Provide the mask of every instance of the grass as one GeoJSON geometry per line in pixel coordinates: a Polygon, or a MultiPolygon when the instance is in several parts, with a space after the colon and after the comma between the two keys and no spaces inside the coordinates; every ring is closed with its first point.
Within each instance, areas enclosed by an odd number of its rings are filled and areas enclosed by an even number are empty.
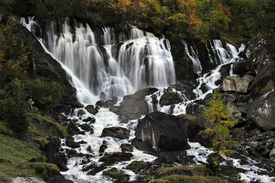
{"type": "Polygon", "coordinates": [[[163,168],[158,171],[158,175],[162,177],[153,181],[153,183],[178,183],[182,182],[187,183],[192,183],[196,182],[203,183],[228,183],[228,181],[219,177],[207,176],[205,176],[206,168],[204,165],[201,165],[197,166],[181,166],[169,167],[163,168]],[[169,175],[169,174],[174,171],[178,170],[182,170],[182,169],[191,171],[193,176],[181,175],[175,175],[177,174],[169,175]]]}
{"type": "Polygon", "coordinates": [[[205,176],[195,176],[177,175],[172,175],[152,181],[152,183],[186,183],[228,183],[228,181],[219,177],[205,176]]]}
{"type": "Polygon", "coordinates": [[[2,134],[0,134],[0,181],[10,181],[11,178],[22,176],[20,177],[31,177],[36,176],[35,171],[32,167],[32,163],[28,161],[32,159],[33,158],[37,158],[41,159],[41,157],[45,157],[43,151],[39,150],[33,146],[33,144],[26,142],[21,141],[13,138],[8,137],[2,134]]]}
{"type": "Polygon", "coordinates": [[[4,135],[13,134],[15,133],[7,127],[6,124],[5,124],[2,122],[0,122],[0,134],[6,134],[4,135]]]}
{"type": "Polygon", "coordinates": [[[47,116],[43,116],[39,114],[31,114],[30,112],[30,115],[32,115],[36,117],[39,121],[41,123],[45,122],[49,124],[54,126],[62,135],[63,137],[67,137],[68,135],[68,134],[65,128],[64,128],[58,123],[54,121],[54,120],[47,116]]]}

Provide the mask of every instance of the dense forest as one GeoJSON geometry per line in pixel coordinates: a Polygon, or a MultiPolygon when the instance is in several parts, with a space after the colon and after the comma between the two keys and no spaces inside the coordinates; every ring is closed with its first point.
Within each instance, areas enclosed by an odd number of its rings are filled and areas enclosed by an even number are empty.
{"type": "Polygon", "coordinates": [[[275,2],[271,0],[97,0],[93,1],[89,0],[17,0],[12,1],[2,0],[0,2],[1,7],[0,12],[5,16],[9,15],[26,16],[35,15],[40,19],[46,19],[65,16],[72,17],[85,21],[90,21],[102,25],[111,25],[122,29],[126,23],[130,23],[159,34],[163,34],[169,38],[180,38],[191,39],[196,38],[203,41],[212,37],[224,39],[233,43],[239,43],[252,36],[256,35],[263,36],[265,32],[273,29],[274,25],[275,11],[275,2]]]}

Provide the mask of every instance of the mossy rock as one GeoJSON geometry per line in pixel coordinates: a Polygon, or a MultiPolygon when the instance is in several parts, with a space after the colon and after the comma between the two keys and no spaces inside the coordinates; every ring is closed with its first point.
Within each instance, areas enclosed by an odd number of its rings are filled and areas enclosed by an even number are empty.
{"type": "Polygon", "coordinates": [[[114,182],[127,182],[129,179],[129,175],[126,175],[122,173],[122,172],[115,168],[113,168],[107,171],[104,171],[103,174],[104,176],[108,176],[114,179],[116,179],[118,180],[114,182]]]}
{"type": "Polygon", "coordinates": [[[30,166],[34,169],[37,176],[50,177],[55,177],[59,175],[60,175],[60,171],[58,167],[54,164],[38,162],[33,164],[30,166]]]}
{"type": "Polygon", "coordinates": [[[187,119],[192,122],[195,123],[196,123],[196,119],[198,119],[196,117],[188,114],[181,114],[176,117],[187,119]]]}
{"type": "Polygon", "coordinates": [[[133,162],[127,166],[127,169],[129,169],[136,173],[137,173],[146,168],[147,167],[148,167],[147,163],[143,161],[135,161],[133,162]]]}
{"type": "Polygon", "coordinates": [[[173,92],[166,92],[166,93],[162,95],[160,100],[159,102],[161,106],[168,105],[176,104],[182,102],[183,100],[181,96],[177,93],[173,92]]]}

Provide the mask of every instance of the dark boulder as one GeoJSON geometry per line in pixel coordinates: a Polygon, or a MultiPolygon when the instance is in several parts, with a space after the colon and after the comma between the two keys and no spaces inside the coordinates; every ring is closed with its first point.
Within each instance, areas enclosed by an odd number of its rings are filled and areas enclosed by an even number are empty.
{"type": "Polygon", "coordinates": [[[179,121],[186,134],[187,138],[191,141],[193,141],[193,140],[197,133],[199,133],[199,126],[196,124],[197,118],[191,115],[186,114],[182,114],[177,116],[180,120],[179,121]]]}
{"type": "Polygon", "coordinates": [[[129,177],[130,179],[129,175],[126,175],[123,173],[124,172],[115,168],[111,168],[110,170],[104,171],[103,170],[103,175],[106,176],[108,176],[114,179],[117,179],[113,182],[116,183],[128,183],[129,181],[129,177]]]}
{"type": "Polygon", "coordinates": [[[66,145],[72,148],[79,148],[80,146],[80,144],[76,142],[75,142],[73,137],[70,137],[66,139],[66,145]]]}
{"type": "Polygon", "coordinates": [[[87,105],[85,108],[88,112],[94,115],[97,113],[98,113],[98,107],[96,107],[92,105],[87,105]]]}
{"type": "Polygon", "coordinates": [[[161,106],[168,105],[177,104],[183,101],[183,99],[178,93],[174,92],[166,92],[166,93],[162,95],[159,102],[161,106]]]}
{"type": "Polygon", "coordinates": [[[275,116],[275,91],[273,90],[263,95],[258,99],[251,104],[248,109],[247,118],[253,123],[254,123],[262,129],[265,130],[270,130],[275,129],[275,120],[274,122],[275,116]]]}
{"type": "Polygon", "coordinates": [[[106,137],[108,136],[121,139],[127,139],[129,136],[129,130],[125,128],[119,127],[111,127],[107,128],[104,128],[102,132],[101,137],[106,137]]]}
{"type": "Polygon", "coordinates": [[[108,166],[109,165],[115,164],[115,163],[123,161],[127,161],[131,160],[131,159],[133,155],[130,153],[124,153],[116,152],[118,153],[108,154],[107,154],[98,161],[102,162],[106,163],[104,164],[108,166]]]}
{"type": "Polygon", "coordinates": [[[139,120],[135,134],[135,138],[132,144],[137,148],[141,150],[150,151],[174,151],[181,150],[189,148],[187,141],[186,134],[180,122],[178,117],[159,112],[152,112],[154,113],[147,114],[144,118],[139,120]]]}
{"type": "Polygon", "coordinates": [[[120,147],[123,153],[128,152],[133,152],[133,146],[130,144],[122,144],[120,147]]]}
{"type": "Polygon", "coordinates": [[[55,164],[54,163],[54,151],[55,153],[54,147],[54,143],[50,141],[46,146],[47,158],[47,163],[55,164]]]}

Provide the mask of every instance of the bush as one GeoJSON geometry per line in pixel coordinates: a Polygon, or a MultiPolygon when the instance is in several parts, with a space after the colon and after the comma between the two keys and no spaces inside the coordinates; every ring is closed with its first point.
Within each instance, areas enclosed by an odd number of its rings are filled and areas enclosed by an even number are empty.
{"type": "Polygon", "coordinates": [[[12,99],[10,97],[9,99],[5,99],[2,103],[3,106],[0,105],[0,109],[2,106],[2,115],[6,121],[8,127],[13,131],[21,135],[25,135],[27,132],[30,125],[30,123],[27,117],[26,112],[27,114],[26,107],[27,106],[19,105],[12,99]]]}
{"type": "Polygon", "coordinates": [[[46,172],[46,167],[42,165],[38,164],[34,165],[33,167],[35,171],[35,174],[40,175],[44,175],[46,172]]]}

